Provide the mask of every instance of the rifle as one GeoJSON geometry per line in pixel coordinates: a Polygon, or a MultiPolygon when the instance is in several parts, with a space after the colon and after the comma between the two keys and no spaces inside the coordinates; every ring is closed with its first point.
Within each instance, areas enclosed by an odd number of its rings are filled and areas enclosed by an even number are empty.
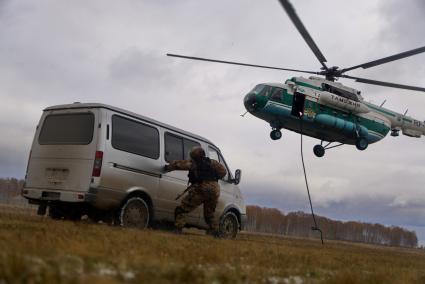
{"type": "Polygon", "coordinates": [[[176,200],[180,199],[185,193],[189,191],[193,184],[192,185],[193,180],[193,176],[191,176],[191,172],[197,177],[196,167],[196,163],[192,161],[190,170],[189,171],[188,178],[189,178],[187,183],[187,187],[182,193],[178,195],[175,199],[176,200]]]}
{"type": "Polygon", "coordinates": [[[180,199],[183,195],[191,189],[192,185],[191,184],[190,186],[188,181],[188,185],[187,187],[182,193],[178,195],[175,199],[176,200],[180,199]]]}

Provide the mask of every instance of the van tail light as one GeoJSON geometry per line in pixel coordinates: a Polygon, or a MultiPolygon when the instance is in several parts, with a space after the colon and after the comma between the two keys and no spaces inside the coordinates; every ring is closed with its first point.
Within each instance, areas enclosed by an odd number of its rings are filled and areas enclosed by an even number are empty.
{"type": "Polygon", "coordinates": [[[95,156],[94,164],[92,174],[93,177],[99,177],[101,173],[102,163],[103,156],[103,152],[101,151],[96,151],[95,156]]]}
{"type": "Polygon", "coordinates": [[[26,170],[25,175],[25,181],[27,178],[29,166],[30,161],[32,153],[32,150],[30,150],[29,156],[28,158],[26,170]]]}

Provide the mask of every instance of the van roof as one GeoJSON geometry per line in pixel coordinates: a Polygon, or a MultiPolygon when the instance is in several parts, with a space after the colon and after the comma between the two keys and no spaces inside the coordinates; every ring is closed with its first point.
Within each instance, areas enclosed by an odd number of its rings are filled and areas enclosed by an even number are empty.
{"type": "Polygon", "coordinates": [[[198,140],[200,140],[212,145],[220,151],[220,149],[213,143],[209,140],[201,136],[172,126],[158,121],[145,116],[144,116],[116,107],[105,104],[97,103],[74,103],[72,104],[67,104],[51,106],[44,109],[43,111],[61,110],[70,109],[98,108],[102,108],[130,116],[137,119],[152,123],[165,128],[179,133],[185,135],[189,136],[198,140]]]}

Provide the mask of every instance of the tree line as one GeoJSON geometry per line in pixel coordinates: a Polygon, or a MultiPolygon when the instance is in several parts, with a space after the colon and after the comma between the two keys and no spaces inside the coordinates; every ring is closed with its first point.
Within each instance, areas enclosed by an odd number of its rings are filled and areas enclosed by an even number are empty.
{"type": "MultiPolygon", "coordinates": [[[[352,221],[347,222],[332,220],[328,218],[316,215],[316,219],[319,227],[322,230],[324,238],[330,240],[338,240],[358,242],[384,245],[408,247],[417,247],[418,243],[416,232],[407,230],[400,227],[394,226],[389,227],[379,224],[375,224],[352,221]]],[[[312,216],[303,212],[292,212],[285,215],[280,210],[273,208],[266,208],[250,205],[247,208],[247,231],[277,234],[291,236],[314,238],[320,238],[320,234],[316,231],[311,230],[313,223],[312,216]]]]}
{"type": "Polygon", "coordinates": [[[24,180],[19,180],[15,178],[0,178],[0,200],[8,200],[17,196],[20,194],[24,184],[24,180]]]}

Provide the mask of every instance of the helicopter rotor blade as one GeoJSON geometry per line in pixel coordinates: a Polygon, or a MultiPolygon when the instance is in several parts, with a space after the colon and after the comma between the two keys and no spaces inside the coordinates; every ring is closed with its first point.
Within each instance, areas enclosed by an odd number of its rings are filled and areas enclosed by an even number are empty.
{"type": "Polygon", "coordinates": [[[341,73],[355,69],[360,68],[360,67],[364,69],[370,68],[379,65],[411,56],[424,52],[425,52],[425,46],[421,47],[407,51],[403,52],[390,56],[372,61],[358,65],[352,67],[341,69],[341,73]]]}
{"type": "Polygon", "coordinates": [[[279,1],[291,20],[299,32],[306,42],[317,58],[322,65],[325,70],[329,70],[325,63],[326,62],[328,62],[310,35],[297,14],[291,3],[287,0],[279,0],[279,1]]]}
{"type": "Polygon", "coordinates": [[[341,77],[355,80],[357,82],[369,84],[382,86],[409,90],[425,92],[425,88],[421,87],[412,86],[393,83],[380,81],[362,78],[345,75],[342,75],[341,77]]]}
{"type": "Polygon", "coordinates": [[[197,60],[210,62],[237,65],[251,67],[261,68],[278,70],[289,71],[304,73],[313,74],[318,74],[318,72],[302,70],[293,69],[276,67],[260,65],[250,64],[238,62],[219,60],[205,58],[189,56],[174,54],[167,53],[166,55],[168,56],[181,58],[193,60],[197,60]]]}

